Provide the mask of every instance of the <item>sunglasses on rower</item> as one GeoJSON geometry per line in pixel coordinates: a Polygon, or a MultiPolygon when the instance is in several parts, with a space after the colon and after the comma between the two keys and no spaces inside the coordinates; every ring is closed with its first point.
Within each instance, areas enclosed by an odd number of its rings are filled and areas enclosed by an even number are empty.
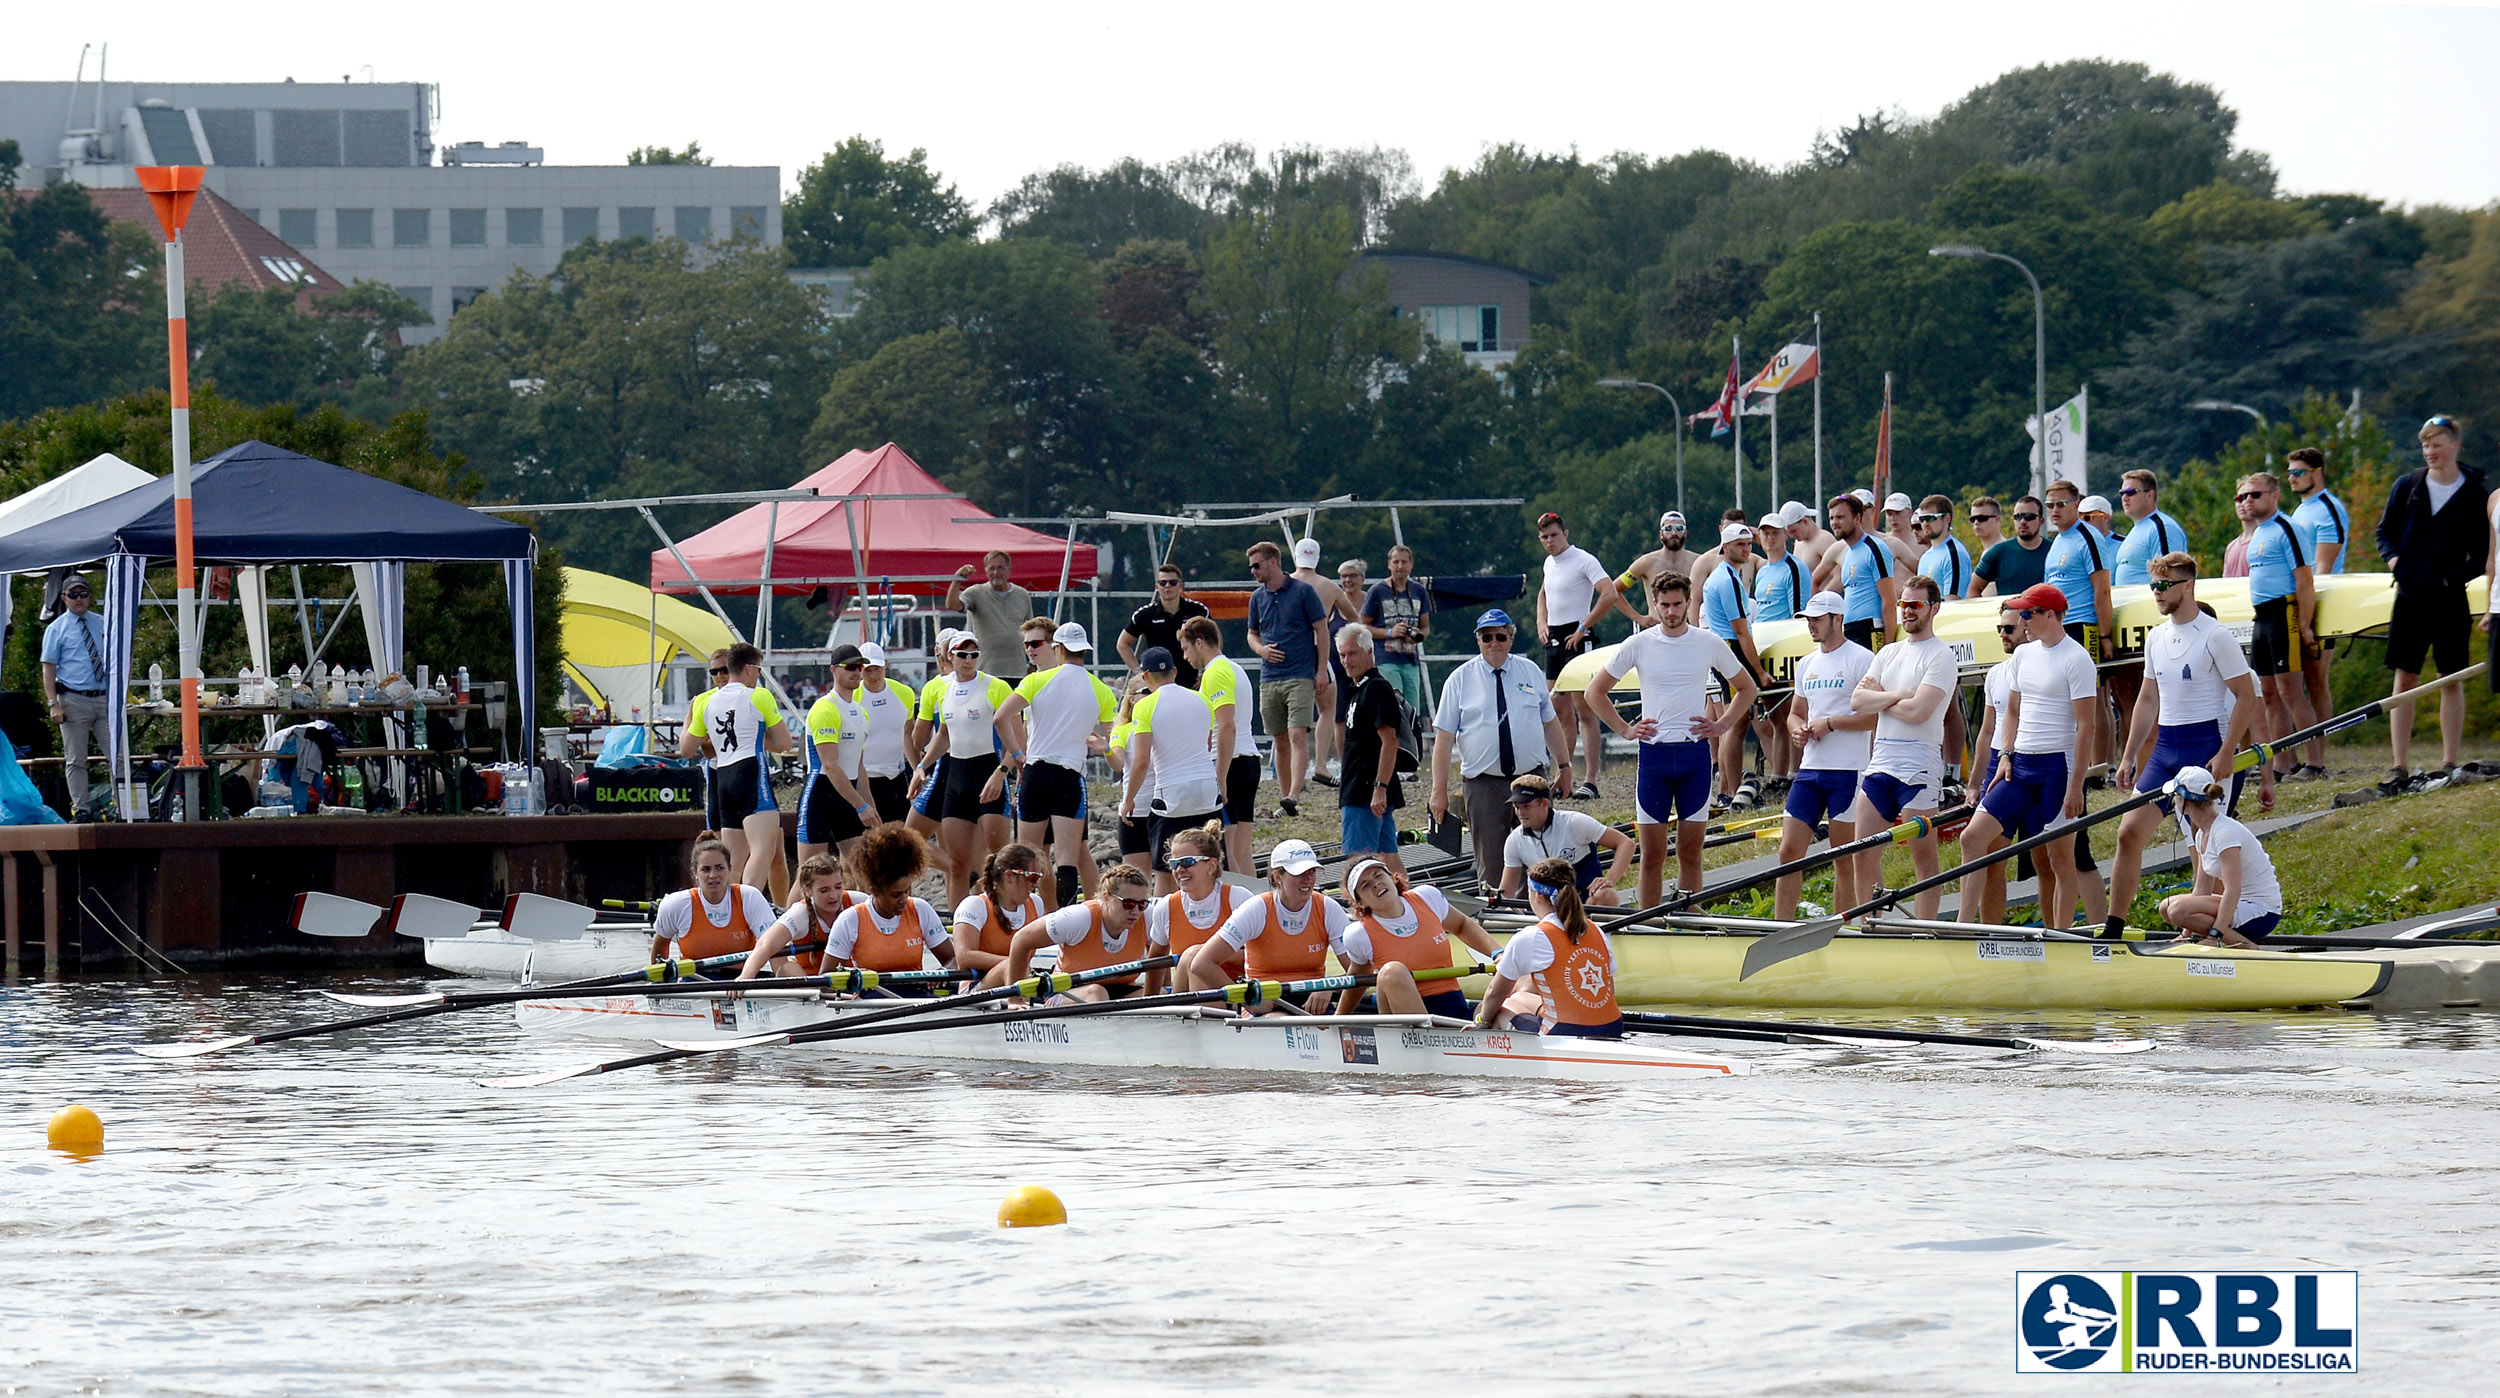
{"type": "Polygon", "coordinates": [[[2183,579],[2152,579],[2149,584],[2151,591],[2157,595],[2163,594],[2187,581],[2183,579]]]}
{"type": "Polygon", "coordinates": [[[1934,522],[1945,517],[1936,513],[1920,513],[1914,516],[1915,522],[1922,524],[1934,522]]]}
{"type": "Polygon", "coordinates": [[[2015,623],[2005,622],[1997,625],[1995,629],[2000,636],[2011,636],[2017,633],[2020,629],[2015,623]]]}
{"type": "Polygon", "coordinates": [[[1118,896],[1115,900],[1123,909],[1133,913],[1144,911],[1149,905],[1150,899],[1127,896],[1118,896]]]}
{"type": "Polygon", "coordinates": [[[2243,503],[2266,498],[2269,493],[2261,489],[2239,492],[2235,497],[2235,501],[2243,503]]]}
{"type": "Polygon", "coordinates": [[[1978,524],[1995,523],[2000,516],[1993,514],[1975,514],[1970,517],[1974,525],[1978,524]]]}
{"type": "Polygon", "coordinates": [[[2012,517],[2018,521],[2038,521],[2041,517],[2040,512],[2018,511],[2012,517]]]}
{"type": "Polygon", "coordinates": [[[1204,855],[1186,855],[1173,857],[1168,860],[1168,867],[1175,872],[1184,872],[1200,864],[1213,862],[1216,857],[1204,855]]]}
{"type": "Polygon", "coordinates": [[[718,677],[725,676],[731,673],[728,667],[716,667],[709,668],[708,674],[713,677],[718,677]]]}

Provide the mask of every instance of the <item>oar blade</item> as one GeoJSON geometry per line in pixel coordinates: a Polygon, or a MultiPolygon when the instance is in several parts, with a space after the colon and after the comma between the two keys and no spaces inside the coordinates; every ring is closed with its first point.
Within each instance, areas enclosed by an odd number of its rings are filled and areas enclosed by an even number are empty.
{"type": "Polygon", "coordinates": [[[2037,1051],[2104,1056],[2137,1054],[2157,1048],[2157,1040],[2139,1038],[2104,1040],[2073,1040],[2018,1038],[2018,1042],[2030,1050],[2037,1051]]]}
{"type": "Polygon", "coordinates": [[[217,1040],[168,1044],[144,1044],[132,1046],[133,1052],[141,1056],[163,1060],[180,1060],[200,1057],[253,1043],[256,1036],[242,1035],[217,1040]]]}
{"type": "Polygon", "coordinates": [[[523,1089],[537,1087],[602,1072],[606,1064],[599,1062],[588,1062],[535,1074],[479,1080],[482,1086],[499,1089],[523,1089]]]}
{"type": "Polygon", "coordinates": [[[533,893],[517,893],[507,899],[502,919],[503,927],[514,935],[533,941],[569,941],[583,937],[596,919],[596,911],[584,905],[533,893]]]}
{"type": "Polygon", "coordinates": [[[400,894],[390,908],[390,929],[399,935],[414,938],[457,938],[465,936],[478,920],[478,910],[468,905],[424,894],[400,894]]]}
{"type": "Polygon", "coordinates": [[[314,992],[330,1001],[358,1007],[386,1009],[445,1003],[448,997],[440,992],[429,992],[393,995],[359,994],[321,989],[314,992]]]}
{"type": "Polygon", "coordinates": [[[1820,950],[1830,942],[1843,925],[1839,917],[1825,917],[1763,936],[1747,949],[1740,972],[1740,982],[1786,961],[1820,950]]]}
{"type": "Polygon", "coordinates": [[[656,1040],[661,1047],[679,1052],[699,1054],[713,1054],[743,1049],[787,1046],[791,1041],[791,1034],[786,1031],[726,1040],[694,1041],[656,1040]]]}
{"type": "Polygon", "coordinates": [[[297,931],[312,936],[339,938],[363,937],[372,932],[387,911],[380,906],[328,893],[308,891],[295,896],[290,925],[297,931]]]}

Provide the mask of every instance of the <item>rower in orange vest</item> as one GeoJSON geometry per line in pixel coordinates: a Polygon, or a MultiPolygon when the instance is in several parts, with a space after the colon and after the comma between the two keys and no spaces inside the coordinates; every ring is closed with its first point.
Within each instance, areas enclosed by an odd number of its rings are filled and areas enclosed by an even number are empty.
{"type": "MultiPolygon", "coordinates": [[[[1179,889],[1158,899],[1148,913],[1148,939],[1150,946],[1185,958],[1216,935],[1220,928],[1253,895],[1222,880],[1224,829],[1218,821],[1180,830],[1169,839],[1165,858],[1179,889]]],[[[1162,989],[1167,973],[1159,968],[1148,973],[1149,991],[1162,989]]]]}
{"type": "Polygon", "coordinates": [[[824,947],[833,923],[844,910],[868,901],[867,896],[844,888],[838,862],[830,855],[818,854],[802,860],[794,876],[798,899],[760,935],[738,979],[755,979],[770,965],[777,975],[815,976],[821,973],[824,947]]]}
{"type": "Polygon", "coordinates": [[[697,959],[747,952],[755,946],[758,933],[772,922],[776,913],[763,891],[735,883],[730,849],[717,832],[705,831],[698,836],[690,852],[694,887],[669,894],[655,911],[650,956],[655,963],[670,960],[672,943],[677,957],[697,959]]]}
{"type": "MultiPolygon", "coordinates": [[[[1202,944],[1183,967],[1190,989],[1212,989],[1228,984],[1237,974],[1264,981],[1285,981],[1326,975],[1328,953],[1341,939],[1349,923],[1344,907],[1317,892],[1319,859],[1309,842],[1293,838],[1276,844],[1269,856],[1270,891],[1246,901],[1226,921],[1215,937],[1202,944]]],[[[1327,1012],[1328,993],[1315,992],[1305,1007],[1314,1014],[1327,1012]]],[[[1256,1006],[1253,1013],[1268,1013],[1271,1007],[1256,1006]]]]}
{"type": "MultiPolygon", "coordinates": [[[[825,959],[828,967],[850,967],[886,973],[923,970],[931,954],[944,961],[952,949],[946,923],[927,900],[912,896],[912,890],[930,866],[931,852],[926,839],[903,824],[891,822],[871,828],[851,851],[852,868],[869,899],[840,913],[829,928],[825,959]]],[[[880,989],[877,993],[924,997],[936,993],[926,982],[880,989]]]]}
{"type": "Polygon", "coordinates": [[[1530,910],[1540,918],[1536,926],[1517,933],[1504,950],[1476,1017],[1479,1027],[1490,1028],[1500,1024],[1522,1032],[1620,1039],[1623,1018],[1615,996],[1615,973],[1610,941],[1586,917],[1570,863],[1549,857],[1528,869],[1530,910]],[[1513,996],[1514,989],[1532,989],[1533,995],[1513,996]]]}
{"type": "MultiPolygon", "coordinates": [[[[1456,942],[1473,948],[1489,960],[1498,953],[1492,936],[1474,919],[1452,907],[1438,889],[1426,884],[1402,891],[1384,862],[1366,857],[1350,865],[1344,882],[1354,919],[1337,947],[1349,972],[1377,974],[1371,995],[1383,1014],[1432,1014],[1461,1020],[1471,1017],[1465,994],[1453,980],[1434,980],[1426,993],[1413,973],[1467,964],[1473,959],[1460,956],[1456,942]]],[[[1356,987],[1340,994],[1338,1012],[1351,1012],[1365,993],[1356,987]]]]}
{"type": "MultiPolygon", "coordinates": [[[[1011,944],[1005,979],[1010,984],[1029,976],[1034,954],[1045,945],[1057,944],[1059,972],[1087,972],[1147,958],[1144,915],[1151,903],[1151,875],[1131,864],[1113,863],[1099,871],[1096,897],[1058,910],[1018,931],[1011,944]]],[[[1100,1002],[1138,995],[1146,988],[1139,974],[1084,984],[1051,996],[1046,1003],[1100,1002]]]]}

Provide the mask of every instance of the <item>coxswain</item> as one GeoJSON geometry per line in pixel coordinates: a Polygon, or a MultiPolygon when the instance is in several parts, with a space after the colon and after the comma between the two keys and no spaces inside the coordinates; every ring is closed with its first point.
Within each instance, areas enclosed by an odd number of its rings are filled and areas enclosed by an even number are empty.
{"type": "MultiPolygon", "coordinates": [[[[1254,896],[1238,886],[1223,881],[1226,829],[1219,820],[1176,830],[1165,843],[1164,860],[1178,888],[1156,900],[1149,913],[1148,940],[1151,946],[1185,958],[1212,938],[1231,916],[1254,896]]],[[[1149,989],[1160,989],[1169,977],[1160,967],[1149,973],[1149,989]]]]}
{"type": "Polygon", "coordinates": [[[982,972],[984,989],[1006,984],[1004,967],[1014,936],[1045,911],[1039,892],[1044,878],[1044,861],[1039,849],[1013,841],[987,857],[973,884],[971,892],[957,904],[954,916],[954,964],[957,969],[982,972]]]}
{"type": "MultiPolygon", "coordinates": [[[[1224,986],[1241,973],[1256,981],[1287,981],[1324,975],[1329,952],[1342,938],[1349,921],[1343,906],[1317,892],[1320,862],[1309,842],[1290,838],[1276,844],[1269,855],[1270,890],[1248,900],[1181,966],[1188,989],[1203,990],[1224,986]]],[[[1307,1007],[1314,1013],[1324,1013],[1328,996],[1316,992],[1307,1007]]]]}
{"type": "Polygon", "coordinates": [[[815,976],[822,970],[823,948],[833,923],[845,909],[867,900],[865,895],[845,889],[838,861],[821,853],[801,860],[795,875],[796,899],[785,912],[761,933],[738,979],[756,979],[770,966],[776,975],[815,976]]]}
{"type": "Polygon", "coordinates": [[[2182,930],[2182,941],[2212,941],[2231,947],[2252,947],[2279,924],[2284,898],[2271,859],[2252,830],[2221,810],[2222,784],[2204,767],[2183,767],[2170,785],[2179,802],[2180,818],[2187,828],[2196,871],[2191,891],[2164,899],[2159,909],[2162,920],[2182,930]]]}
{"type": "MultiPolygon", "coordinates": [[[[1354,916],[1338,948],[1348,972],[1377,976],[1370,993],[1382,1013],[1430,1014],[1463,1021],[1471,1015],[1463,990],[1452,980],[1434,980],[1428,989],[1415,978],[1419,972],[1470,964],[1457,953],[1453,940],[1477,950],[1487,961],[1497,955],[1497,944],[1479,922],[1451,906],[1439,890],[1426,883],[1402,890],[1386,865],[1374,858],[1359,858],[1349,867],[1343,887],[1354,916]]],[[[1352,1012],[1365,995],[1359,987],[1341,993],[1338,1012],[1352,1012]]]]}
{"type": "Polygon", "coordinates": [[[1500,897],[1519,898],[1528,868],[1545,859],[1558,858],[1574,867],[1574,881],[1586,902],[1611,906],[1619,902],[1615,887],[1630,870],[1636,849],[1632,836],[1585,812],[1555,806],[1555,788],[1546,777],[1530,774],[1513,779],[1507,799],[1519,823],[1504,839],[1500,897]]]}
{"type": "MultiPolygon", "coordinates": [[[[1103,868],[1094,897],[1065,906],[1022,928],[1012,940],[1004,981],[1011,984],[1029,976],[1033,955],[1045,945],[1058,946],[1057,971],[1069,973],[1087,972],[1146,958],[1145,915],[1151,903],[1151,875],[1131,864],[1114,863],[1103,868]]],[[[1143,973],[1091,982],[1051,996],[1046,1003],[1099,1002],[1126,998],[1144,991],[1143,973]]]]}
{"type": "Polygon", "coordinates": [[[752,886],[734,883],[733,853],[719,832],[707,830],[698,834],[691,851],[692,888],[671,893],[662,900],[654,915],[650,957],[653,962],[669,962],[673,943],[676,957],[699,959],[749,952],[756,944],[758,933],[774,921],[775,913],[764,892],[752,886]]]}
{"type": "Polygon", "coordinates": [[[1622,1016],[1615,994],[1615,965],[1608,937],[1589,921],[1572,880],[1571,866],[1549,858],[1529,870],[1529,900],[1538,924],[1514,935],[1498,959],[1495,973],[1475,1017],[1479,1028],[1505,1027],[1520,1032],[1604,1038],[1621,1038],[1622,1016]]]}
{"type": "MultiPolygon", "coordinates": [[[[824,959],[826,968],[852,968],[888,974],[921,971],[931,954],[945,959],[952,950],[946,925],[931,904],[911,892],[931,864],[931,849],[924,838],[897,822],[871,828],[851,855],[851,868],[867,900],[839,913],[828,930],[824,959]]],[[[935,993],[927,982],[912,982],[875,993],[925,996],[935,993]]]]}

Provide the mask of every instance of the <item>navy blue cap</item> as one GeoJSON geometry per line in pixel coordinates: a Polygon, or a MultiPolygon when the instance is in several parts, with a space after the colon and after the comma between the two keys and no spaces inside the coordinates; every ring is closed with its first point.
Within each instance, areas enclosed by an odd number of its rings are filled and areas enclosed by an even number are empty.
{"type": "Polygon", "coordinates": [[[1171,651],[1164,646],[1150,646],[1140,654],[1140,670],[1145,673],[1167,673],[1176,671],[1175,659],[1171,651]]]}

